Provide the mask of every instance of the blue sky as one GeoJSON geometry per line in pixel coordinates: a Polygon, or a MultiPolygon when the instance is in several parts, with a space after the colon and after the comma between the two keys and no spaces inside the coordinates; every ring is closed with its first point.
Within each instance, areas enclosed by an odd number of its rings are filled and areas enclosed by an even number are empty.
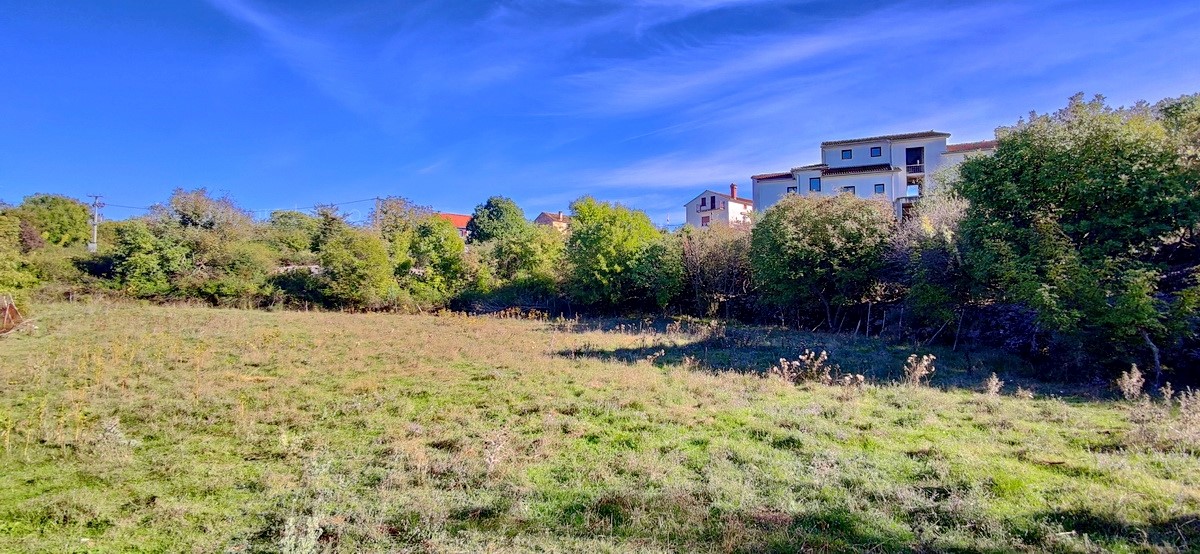
{"type": "MultiPolygon", "coordinates": [[[[1058,109],[1072,93],[1104,94],[1116,105],[1200,91],[1200,4],[1193,0],[1150,2],[895,2],[727,0],[517,1],[512,2],[224,0],[38,2],[0,0],[0,198],[14,203],[31,193],[103,194],[109,203],[141,207],[164,200],[175,187],[198,188],[228,194],[248,209],[268,210],[399,194],[444,211],[467,213],[491,194],[510,196],[530,215],[559,210],[584,193],[646,210],[657,223],[682,221],[682,204],[703,190],[738,182],[749,195],[749,175],[816,161],[821,140],[930,129],[951,132],[953,142],[984,139],[1031,111],[1058,109]]],[[[109,207],[110,219],[135,215],[137,210],[109,207]]]]}

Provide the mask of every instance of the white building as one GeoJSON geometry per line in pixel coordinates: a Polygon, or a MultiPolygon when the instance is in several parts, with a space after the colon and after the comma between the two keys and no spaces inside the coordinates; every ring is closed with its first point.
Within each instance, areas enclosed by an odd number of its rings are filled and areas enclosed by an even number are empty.
{"type": "Polygon", "coordinates": [[[748,199],[737,196],[737,184],[731,184],[729,195],[709,190],[705,191],[686,204],[686,223],[698,228],[706,228],[719,223],[727,225],[750,223],[754,202],[748,199]]]}
{"type": "Polygon", "coordinates": [[[777,203],[785,194],[852,194],[864,198],[880,198],[890,201],[899,216],[916,200],[937,186],[932,176],[940,169],[957,165],[968,155],[994,151],[995,141],[948,145],[949,133],[930,131],[822,142],[821,163],[795,167],[789,172],[752,175],[753,202],[762,211],[777,203]]]}

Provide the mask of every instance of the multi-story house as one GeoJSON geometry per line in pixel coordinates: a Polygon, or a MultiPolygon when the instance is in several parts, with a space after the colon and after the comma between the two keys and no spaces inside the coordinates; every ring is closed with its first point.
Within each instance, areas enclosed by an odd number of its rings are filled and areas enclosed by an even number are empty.
{"type": "Polygon", "coordinates": [[[569,229],[571,221],[571,216],[565,214],[560,210],[557,214],[546,212],[542,212],[534,219],[534,223],[540,225],[549,226],[561,232],[565,232],[569,229]]]}
{"type": "Polygon", "coordinates": [[[822,142],[821,162],[797,167],[788,172],[752,175],[753,202],[762,211],[777,203],[785,194],[852,194],[864,198],[880,198],[892,203],[898,216],[904,214],[912,203],[936,187],[935,173],[943,168],[955,166],[969,155],[994,151],[995,141],[958,144],[947,144],[950,133],[930,131],[822,142]]]}
{"type": "Polygon", "coordinates": [[[731,184],[729,194],[724,194],[710,190],[706,190],[686,204],[686,223],[698,228],[707,228],[713,225],[720,224],[729,225],[750,223],[753,210],[754,202],[749,199],[738,197],[737,184],[731,184]]]}

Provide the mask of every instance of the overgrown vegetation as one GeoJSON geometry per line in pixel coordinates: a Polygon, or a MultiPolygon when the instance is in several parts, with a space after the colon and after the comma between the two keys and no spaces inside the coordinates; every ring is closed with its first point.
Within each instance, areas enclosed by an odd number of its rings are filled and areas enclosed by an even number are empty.
{"type": "MultiPolygon", "coordinates": [[[[1200,466],[1196,392],[1113,401],[1054,396],[1060,389],[1009,377],[1038,393],[1036,399],[975,390],[988,374],[973,367],[981,359],[944,348],[914,351],[873,338],[694,322],[567,320],[164,307],[100,301],[36,305],[36,326],[4,339],[0,377],[0,551],[467,552],[761,552],[765,551],[1188,552],[1200,546],[1200,466]],[[937,355],[931,386],[904,386],[906,358],[937,355]],[[763,373],[773,360],[792,358],[800,356],[814,378],[791,382],[763,373]],[[836,378],[865,373],[866,382],[836,378]]],[[[1012,357],[997,353],[985,363],[1003,374],[1012,357]]]]}
{"type": "Polygon", "coordinates": [[[897,222],[891,206],[847,196],[788,196],[761,215],[753,226],[663,232],[640,210],[584,197],[572,204],[572,227],[567,233],[533,225],[513,200],[495,196],[475,208],[467,245],[448,222],[402,198],[381,198],[366,222],[354,224],[330,207],[311,214],[283,211],[257,221],[227,198],[214,198],[204,190],[178,191],[144,217],[102,225],[99,254],[86,255],[87,206],[62,196],[36,195],[0,211],[0,293],[14,293],[22,304],[39,285],[61,298],[98,291],[169,302],[198,300],[217,306],[319,308],[350,311],[426,312],[449,308],[483,313],[514,309],[564,314],[686,314],[871,336],[915,344],[1005,348],[1037,363],[1044,377],[1073,381],[1111,378],[1134,362],[1147,369],[1151,385],[1200,383],[1198,252],[1196,234],[1200,221],[1200,165],[1197,161],[1200,95],[1118,109],[1078,97],[1054,114],[1037,114],[999,131],[996,154],[970,157],[951,174],[938,176],[943,186],[918,202],[911,218],[897,222]]]}

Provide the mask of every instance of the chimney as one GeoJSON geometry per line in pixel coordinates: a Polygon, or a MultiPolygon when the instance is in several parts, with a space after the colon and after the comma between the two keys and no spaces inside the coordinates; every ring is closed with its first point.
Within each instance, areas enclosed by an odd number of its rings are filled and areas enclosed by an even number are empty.
{"type": "Polygon", "coordinates": [[[734,199],[738,199],[737,192],[737,184],[735,183],[731,183],[730,186],[730,197],[734,199]]]}
{"type": "Polygon", "coordinates": [[[561,219],[562,219],[563,215],[563,213],[560,209],[560,211],[558,211],[558,218],[561,219]]]}

